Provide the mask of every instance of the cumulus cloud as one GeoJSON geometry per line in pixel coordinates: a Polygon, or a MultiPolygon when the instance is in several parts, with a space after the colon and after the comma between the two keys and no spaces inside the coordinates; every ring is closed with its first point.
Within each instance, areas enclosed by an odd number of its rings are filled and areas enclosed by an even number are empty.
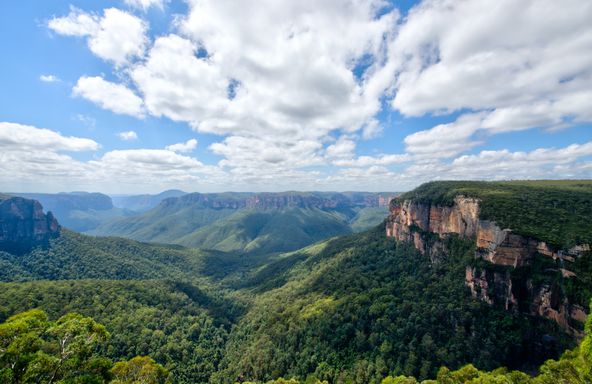
{"type": "Polygon", "coordinates": [[[352,159],[340,159],[333,161],[333,164],[343,167],[358,167],[356,168],[365,167],[386,166],[396,164],[405,163],[411,161],[412,157],[408,154],[384,154],[377,156],[360,156],[356,158],[352,159]]]}
{"type": "Polygon", "coordinates": [[[50,74],[46,75],[41,75],[39,79],[44,82],[59,82],[60,80],[57,76],[50,74]]]}
{"type": "Polygon", "coordinates": [[[118,132],[117,135],[121,140],[125,141],[129,141],[138,139],[138,135],[137,134],[135,131],[125,131],[121,132],[118,132]]]}
{"type": "Polygon", "coordinates": [[[48,181],[54,183],[72,179],[82,180],[88,176],[88,167],[83,162],[77,161],[62,152],[74,152],[95,151],[99,149],[100,145],[91,139],[62,135],[55,131],[9,122],[0,122],[0,182],[4,185],[19,185],[26,181],[39,184],[48,181]]]}
{"type": "Polygon", "coordinates": [[[179,143],[167,146],[166,147],[167,150],[175,152],[179,152],[183,153],[192,151],[197,147],[198,143],[199,142],[195,139],[189,139],[189,140],[183,143],[179,143]]]}
{"type": "Polygon", "coordinates": [[[63,190],[65,184],[71,188],[101,186],[103,191],[108,189],[123,191],[140,186],[151,188],[155,186],[166,187],[172,185],[192,186],[196,182],[221,184],[225,176],[217,167],[205,165],[195,158],[178,154],[170,150],[158,149],[113,150],[91,160],[85,161],[75,159],[63,152],[94,152],[100,149],[100,144],[90,139],[63,135],[56,131],[8,122],[0,122],[0,184],[20,189],[24,185],[31,185],[34,191],[43,185],[43,190],[63,190]],[[104,180],[109,180],[109,184],[104,184],[104,180]]]}
{"type": "Polygon", "coordinates": [[[148,9],[151,7],[155,7],[161,9],[165,8],[164,7],[165,0],[124,0],[124,3],[129,6],[146,11],[148,9]]]}
{"type": "Polygon", "coordinates": [[[325,156],[329,158],[351,158],[353,155],[355,150],[356,144],[353,138],[345,137],[340,137],[336,143],[332,144],[327,147],[325,152],[325,156]]]}
{"type": "Polygon", "coordinates": [[[435,179],[548,179],[575,178],[589,178],[592,163],[590,159],[592,152],[592,142],[581,144],[574,144],[561,148],[539,148],[530,152],[501,150],[495,151],[485,150],[473,155],[464,155],[454,159],[451,163],[434,162],[426,164],[414,164],[405,170],[406,175],[424,181],[435,179]]]}
{"type": "Polygon", "coordinates": [[[57,132],[47,129],[38,128],[31,126],[7,122],[0,122],[0,146],[6,151],[31,151],[47,149],[54,151],[66,151],[75,152],[96,150],[100,147],[98,143],[90,139],[68,136],[64,136],[57,132]]]}
{"type": "Polygon", "coordinates": [[[447,1],[425,1],[411,11],[406,21],[401,26],[391,52],[396,68],[396,94],[391,104],[406,115],[416,116],[437,111],[451,112],[463,109],[484,110],[500,109],[490,119],[491,127],[499,131],[528,128],[534,126],[555,124],[571,116],[589,115],[589,109],[582,105],[572,107],[569,115],[552,105],[592,87],[592,38],[589,21],[592,16],[592,4],[574,0],[559,2],[548,0],[529,1],[525,3],[503,0],[493,4],[486,0],[476,0],[461,2],[447,1]]]}
{"type": "Polygon", "coordinates": [[[481,143],[469,139],[481,126],[482,118],[481,114],[468,114],[460,117],[455,121],[451,123],[438,125],[428,130],[419,131],[405,137],[404,141],[408,152],[415,155],[433,158],[447,157],[451,157],[463,152],[481,143]]]}
{"type": "MultiPolygon", "coordinates": [[[[195,131],[219,136],[207,149],[222,157],[217,166],[208,170],[212,183],[224,173],[225,182],[251,185],[275,182],[310,186],[352,185],[356,177],[364,187],[372,180],[410,187],[430,178],[477,178],[569,175],[590,172],[589,160],[583,155],[569,157],[568,153],[585,151],[586,143],[561,149],[541,148],[539,152],[486,151],[491,135],[536,128],[554,130],[592,122],[592,36],[590,24],[592,5],[581,1],[529,0],[525,3],[505,0],[493,3],[486,0],[424,0],[401,19],[397,10],[382,0],[357,0],[353,2],[306,0],[281,4],[275,1],[188,0],[187,14],[177,16],[168,35],[160,35],[151,43],[146,36],[148,25],[137,17],[112,8],[99,15],[72,9],[68,16],[51,20],[48,27],[60,34],[87,37],[89,48],[98,56],[113,63],[119,84],[96,77],[81,77],[73,92],[115,113],[141,117],[149,115],[186,123],[195,131]],[[405,136],[403,149],[371,156],[358,153],[369,148],[359,142],[376,138],[385,129],[398,129],[405,124],[387,124],[384,119],[389,115],[408,117],[439,115],[444,123],[405,136]],[[118,35],[129,29],[132,37],[121,46],[118,35]],[[520,164],[520,170],[511,170],[511,161],[520,164]],[[496,162],[496,167],[485,168],[486,161],[496,162]],[[556,154],[573,159],[565,163],[556,154]],[[544,163],[537,156],[550,158],[544,163]]],[[[149,155],[167,158],[193,149],[191,142],[174,144],[149,155]]],[[[124,0],[127,5],[139,9],[164,6],[161,0],[124,0]]],[[[194,178],[197,167],[189,171],[174,169],[178,178],[184,172],[194,178]]],[[[98,162],[109,165],[110,156],[98,162]]]]}
{"type": "Polygon", "coordinates": [[[69,14],[65,17],[53,18],[48,23],[48,27],[57,33],[69,36],[88,37],[88,48],[97,56],[105,60],[113,62],[118,66],[124,65],[135,57],[141,57],[148,42],[146,35],[148,25],[142,19],[116,8],[105,9],[102,17],[98,15],[85,12],[79,9],[72,7],[69,14]]]}
{"type": "Polygon", "coordinates": [[[73,89],[74,94],[82,97],[98,105],[102,108],[110,110],[118,114],[125,114],[137,117],[143,117],[144,115],[142,99],[124,85],[110,82],[105,80],[101,77],[81,77],[73,89]]]}

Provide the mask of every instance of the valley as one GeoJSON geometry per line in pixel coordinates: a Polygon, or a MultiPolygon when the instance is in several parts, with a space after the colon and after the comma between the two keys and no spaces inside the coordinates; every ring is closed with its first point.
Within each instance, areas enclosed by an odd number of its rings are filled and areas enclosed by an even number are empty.
{"type": "MultiPolygon", "coordinates": [[[[584,336],[584,323],[592,293],[588,226],[591,221],[592,183],[587,181],[528,183],[434,182],[390,200],[390,214],[384,212],[380,223],[357,234],[349,227],[336,226],[370,208],[379,210],[378,198],[367,208],[364,203],[370,194],[346,195],[286,194],[214,196],[191,194],[166,199],[150,211],[118,220],[136,219],[138,224],[130,224],[129,237],[140,236],[143,224],[155,220],[162,222],[143,233],[146,241],[159,225],[180,233],[195,225],[193,247],[80,234],[52,224],[45,231],[11,232],[5,228],[41,228],[33,221],[19,222],[30,215],[40,222],[55,220],[52,215],[26,208],[39,203],[5,195],[1,203],[14,215],[2,214],[0,248],[0,323],[16,313],[39,307],[54,319],[74,311],[93,318],[106,326],[113,336],[106,342],[105,356],[116,361],[148,354],[167,369],[175,383],[231,383],[240,378],[261,383],[289,376],[308,383],[317,380],[333,383],[376,383],[402,375],[423,380],[442,376],[442,365],[456,370],[469,362],[485,372],[501,366],[533,373],[547,358],[558,358],[563,351],[574,347],[584,336]],[[246,223],[276,239],[254,248],[246,223]],[[522,221],[516,211],[536,217],[561,217],[561,227],[549,222],[522,221]],[[18,252],[11,248],[15,241],[24,242],[28,235],[32,243],[18,252]],[[485,242],[489,228],[497,228],[496,242],[485,242]],[[521,236],[518,241],[508,241],[508,236],[521,236]],[[308,226],[310,237],[300,235],[308,226]],[[225,241],[233,247],[222,249],[225,241]]],[[[475,377],[489,373],[470,370],[475,377]]]]}

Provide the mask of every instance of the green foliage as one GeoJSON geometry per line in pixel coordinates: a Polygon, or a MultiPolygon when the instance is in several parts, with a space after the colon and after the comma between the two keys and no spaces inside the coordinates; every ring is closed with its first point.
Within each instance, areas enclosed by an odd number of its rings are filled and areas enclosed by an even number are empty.
{"type": "Polygon", "coordinates": [[[74,311],[93,318],[105,325],[112,335],[100,348],[104,356],[113,360],[130,359],[138,355],[143,356],[148,355],[171,370],[175,383],[206,383],[219,364],[231,322],[241,313],[236,303],[229,302],[216,291],[206,291],[187,283],[156,281],[132,281],[81,280],[77,281],[39,281],[24,283],[0,283],[0,322],[15,313],[32,308],[42,308],[52,317],[60,317],[74,311]]]}
{"type": "Polygon", "coordinates": [[[262,279],[264,294],[257,285],[250,288],[255,294],[251,308],[234,329],[226,346],[223,369],[213,377],[213,382],[228,382],[228,378],[243,376],[251,380],[265,381],[284,375],[304,379],[313,373],[317,378],[333,382],[378,383],[389,373],[418,376],[422,379],[433,377],[441,365],[456,367],[472,361],[481,368],[492,369],[500,365],[515,367],[519,364],[540,362],[547,356],[537,356],[532,352],[544,333],[555,334],[559,339],[561,332],[550,322],[528,318],[493,308],[469,298],[464,285],[465,264],[474,256],[472,243],[453,238],[448,239],[449,256],[434,264],[410,246],[398,245],[385,238],[381,227],[373,231],[332,240],[297,260],[281,273],[279,284],[269,286],[269,279],[262,279]]]}
{"type": "MultiPolygon", "coordinates": [[[[435,263],[409,245],[397,244],[384,236],[383,226],[362,233],[336,238],[288,253],[262,253],[297,247],[333,233],[336,223],[361,223],[373,212],[305,209],[264,212],[257,210],[221,215],[215,220],[225,224],[210,233],[203,229],[197,242],[219,248],[249,250],[250,254],[189,250],[183,247],[141,243],[115,238],[93,238],[66,231],[48,247],[20,256],[0,253],[0,279],[13,282],[0,284],[0,321],[9,320],[0,329],[0,383],[49,378],[47,371],[63,378],[63,383],[99,383],[114,379],[119,383],[162,382],[167,379],[175,383],[228,383],[247,380],[280,384],[361,383],[377,384],[448,383],[521,383],[590,382],[590,336],[577,349],[543,365],[537,378],[506,369],[532,368],[574,343],[553,322],[512,313],[472,300],[464,284],[465,266],[474,262],[474,244],[454,237],[444,239],[447,255],[434,255],[435,263]],[[285,227],[295,221],[304,223],[289,232],[285,227]],[[60,341],[73,334],[62,349],[60,341]],[[27,309],[29,314],[15,315],[27,309]]],[[[563,202],[551,202],[571,190],[565,204],[575,204],[587,194],[588,183],[530,183],[457,184],[454,191],[481,198],[486,204],[500,203],[499,221],[516,219],[508,209],[523,201],[523,189],[537,189],[524,196],[559,209],[551,214],[583,214],[577,207],[570,213],[563,202]],[[509,205],[497,201],[508,195],[509,205]]],[[[535,284],[560,284],[571,301],[581,303],[589,301],[591,291],[579,289],[592,276],[589,258],[578,259],[578,285],[562,277],[557,262],[537,258],[531,268],[511,271],[514,278],[527,273],[535,284]]],[[[184,221],[188,216],[175,216],[170,211],[161,233],[192,225],[184,221]]],[[[572,226],[583,225],[580,219],[567,218],[564,230],[557,232],[559,239],[581,236],[572,226]]],[[[446,190],[437,185],[425,196],[448,205],[446,190]]],[[[525,208],[530,220],[547,211],[525,208]]],[[[533,225],[540,233],[551,233],[546,223],[533,225]]]]}
{"type": "Polygon", "coordinates": [[[182,247],[141,243],[119,238],[103,238],[87,236],[64,230],[59,238],[52,240],[49,249],[37,248],[27,254],[17,256],[4,252],[0,252],[0,281],[16,281],[42,279],[50,280],[91,278],[112,279],[188,278],[198,275],[203,265],[202,259],[213,252],[186,249],[182,247]]]}
{"type": "Polygon", "coordinates": [[[113,377],[111,384],[142,384],[147,383],[160,384],[164,384],[169,376],[169,372],[149,357],[145,356],[137,356],[128,361],[117,362],[110,371],[113,377]]]}
{"type": "Polygon", "coordinates": [[[109,335],[105,328],[93,320],[74,313],[65,315],[55,322],[49,322],[45,313],[39,310],[33,310],[10,317],[5,323],[0,324],[0,376],[6,379],[5,383],[19,383],[40,382],[44,383],[91,382],[103,383],[108,379],[108,373],[102,360],[94,355],[95,348],[107,339],[109,335]]]}
{"type": "Polygon", "coordinates": [[[284,192],[286,193],[258,194],[257,198],[264,202],[269,200],[269,204],[255,207],[245,205],[245,201],[249,198],[254,199],[254,194],[245,193],[199,194],[189,194],[176,199],[169,199],[148,212],[111,221],[89,232],[95,235],[111,235],[127,237],[135,240],[178,244],[205,249],[256,254],[275,253],[296,250],[317,241],[331,237],[369,229],[384,220],[388,212],[386,207],[367,207],[367,199],[377,199],[379,194],[361,193],[284,192]],[[303,199],[307,199],[318,204],[307,204],[303,199]],[[324,207],[321,201],[327,201],[324,207]]]}
{"type": "Polygon", "coordinates": [[[68,313],[54,322],[48,320],[47,316],[42,310],[34,309],[12,316],[0,325],[0,378],[5,384],[34,383],[42,383],[46,384],[59,383],[65,384],[70,383],[154,384],[164,384],[169,374],[163,367],[146,357],[136,357],[128,361],[117,362],[113,367],[111,361],[101,356],[99,347],[110,337],[104,326],[87,317],[74,313],[68,313]]]}
{"type": "Polygon", "coordinates": [[[228,252],[239,251],[262,254],[294,250],[324,239],[335,236],[350,233],[351,229],[343,218],[333,212],[328,212],[314,208],[289,208],[280,210],[243,209],[224,219],[175,240],[179,244],[207,249],[214,249],[228,252]]]}
{"type": "Polygon", "coordinates": [[[572,180],[547,181],[512,181],[496,182],[474,181],[443,181],[426,183],[415,189],[400,196],[400,200],[410,199],[415,201],[437,205],[452,205],[455,196],[462,195],[481,199],[480,214],[482,219],[493,220],[502,228],[509,228],[520,234],[538,239],[560,248],[568,248],[577,244],[592,244],[592,180],[572,180]]]}

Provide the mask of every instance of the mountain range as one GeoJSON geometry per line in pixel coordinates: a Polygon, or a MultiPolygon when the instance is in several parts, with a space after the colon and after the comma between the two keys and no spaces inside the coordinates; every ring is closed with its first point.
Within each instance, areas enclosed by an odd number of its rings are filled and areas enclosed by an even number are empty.
{"type": "MultiPolygon", "coordinates": [[[[584,323],[592,293],[591,249],[592,181],[441,182],[429,183],[395,198],[373,194],[284,193],[280,194],[191,194],[163,199],[154,209],[119,220],[121,230],[134,225],[128,236],[143,234],[150,243],[116,237],[99,237],[76,233],[64,228],[34,200],[3,195],[0,205],[0,321],[30,308],[43,308],[52,319],[74,310],[102,322],[113,335],[104,351],[113,361],[148,354],[172,371],[173,383],[232,383],[239,379],[260,382],[291,376],[303,382],[379,383],[387,376],[443,377],[441,366],[457,369],[468,363],[489,371],[501,366],[533,373],[544,360],[557,357],[584,337],[584,323]],[[355,234],[352,225],[371,209],[383,211],[379,224],[355,234]],[[213,249],[157,244],[173,233],[179,243],[194,235],[200,244],[214,244],[213,249]],[[198,231],[182,232],[196,223],[211,229],[210,237],[198,231]],[[335,233],[333,228],[342,228],[346,235],[335,233]],[[28,245],[15,251],[14,243],[28,245]],[[247,230],[260,228],[253,236],[247,230]]],[[[507,373],[527,384],[528,375],[507,373]]],[[[506,376],[505,370],[495,370],[491,375],[506,376]]]]}

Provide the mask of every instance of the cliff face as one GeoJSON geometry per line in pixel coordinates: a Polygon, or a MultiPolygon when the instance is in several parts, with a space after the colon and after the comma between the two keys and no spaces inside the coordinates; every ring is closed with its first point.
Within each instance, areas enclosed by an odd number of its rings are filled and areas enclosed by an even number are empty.
{"type": "Polygon", "coordinates": [[[444,251],[442,239],[452,234],[475,242],[476,248],[475,260],[483,259],[486,263],[480,267],[470,265],[466,267],[465,282],[474,297],[493,305],[501,305],[507,310],[521,311],[548,318],[556,322],[571,334],[580,335],[585,316],[583,307],[568,302],[559,286],[551,284],[534,284],[533,279],[527,276],[513,277],[512,271],[531,266],[535,257],[548,257],[560,263],[559,271],[564,279],[574,278],[577,274],[571,270],[573,262],[585,252],[590,251],[590,245],[579,245],[567,250],[554,250],[544,242],[513,233],[511,229],[502,229],[495,222],[479,219],[479,200],[457,195],[452,206],[440,206],[409,201],[393,201],[390,206],[390,213],[386,226],[386,235],[400,241],[411,242],[420,252],[429,254],[432,261],[437,261],[438,256],[444,251]]]}
{"type": "Polygon", "coordinates": [[[11,197],[0,201],[0,250],[10,253],[17,254],[25,253],[37,246],[43,246],[48,244],[49,240],[58,236],[61,228],[51,212],[45,214],[41,205],[38,201],[27,199],[20,197],[11,197]]]}
{"type": "Polygon", "coordinates": [[[243,208],[264,209],[303,208],[332,209],[341,207],[345,208],[358,207],[371,207],[386,206],[392,200],[393,196],[385,196],[374,194],[368,194],[362,193],[349,195],[337,193],[333,194],[327,193],[321,195],[294,193],[263,193],[238,197],[226,197],[222,194],[208,194],[192,193],[176,198],[168,198],[163,200],[161,204],[166,207],[178,204],[196,204],[200,206],[215,209],[239,209],[243,208]]]}

